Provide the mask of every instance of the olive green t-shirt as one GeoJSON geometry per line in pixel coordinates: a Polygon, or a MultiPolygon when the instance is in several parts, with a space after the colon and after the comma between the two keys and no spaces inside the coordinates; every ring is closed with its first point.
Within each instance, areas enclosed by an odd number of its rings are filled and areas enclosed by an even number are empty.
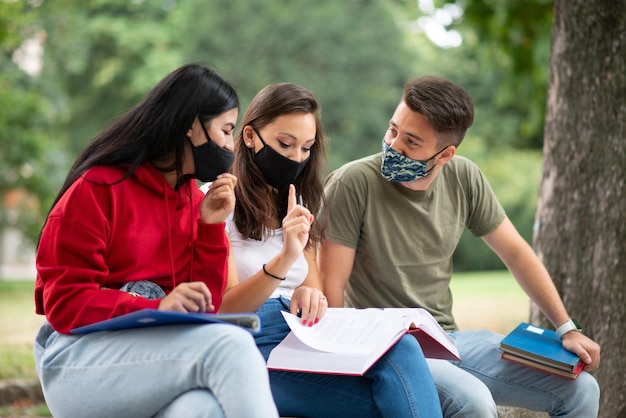
{"type": "Polygon", "coordinates": [[[476,165],[464,157],[456,156],[442,167],[427,191],[412,191],[400,184],[386,181],[380,173],[381,157],[379,153],[347,164],[330,174],[325,183],[326,203],[328,207],[327,236],[329,240],[356,250],[354,265],[345,293],[345,305],[361,308],[368,307],[423,307],[430,311],[446,330],[458,329],[452,314],[452,297],[449,287],[452,271],[452,255],[466,227],[474,236],[482,236],[494,230],[505,219],[505,213],[484,176],[476,165]]]}

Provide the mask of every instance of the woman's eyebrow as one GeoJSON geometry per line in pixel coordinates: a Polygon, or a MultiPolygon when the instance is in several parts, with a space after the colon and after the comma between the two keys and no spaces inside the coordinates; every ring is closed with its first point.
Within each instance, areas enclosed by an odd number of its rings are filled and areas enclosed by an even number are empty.
{"type": "MultiPolygon", "coordinates": [[[[288,132],[282,132],[280,131],[276,134],[287,136],[295,141],[297,141],[298,140],[296,136],[288,132]]],[[[311,139],[305,141],[305,144],[312,143],[310,142],[315,142],[316,139],[315,138],[311,138],[311,139]]]]}

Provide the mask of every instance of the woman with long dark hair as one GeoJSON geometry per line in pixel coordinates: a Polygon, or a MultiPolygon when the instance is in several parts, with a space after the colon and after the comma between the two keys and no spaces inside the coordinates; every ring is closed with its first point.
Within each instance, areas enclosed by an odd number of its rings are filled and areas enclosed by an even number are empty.
{"type": "Polygon", "coordinates": [[[168,417],[277,417],[268,383],[267,370],[249,332],[230,325],[180,325],[89,333],[84,335],[71,334],[72,329],[146,308],[184,312],[208,312],[218,310],[227,281],[229,248],[224,221],[234,208],[236,178],[228,173],[234,159],[232,134],[238,114],[239,102],[234,88],[214,72],[198,64],[182,66],[164,78],[145,99],[92,140],[76,160],[49,213],[37,247],[36,312],[47,317],[36,338],[35,351],[36,364],[46,401],[54,417],[168,417]],[[134,284],[154,284],[160,290],[150,298],[143,291],[130,291],[134,284]],[[195,179],[213,183],[206,196],[199,189],[195,179]]]}

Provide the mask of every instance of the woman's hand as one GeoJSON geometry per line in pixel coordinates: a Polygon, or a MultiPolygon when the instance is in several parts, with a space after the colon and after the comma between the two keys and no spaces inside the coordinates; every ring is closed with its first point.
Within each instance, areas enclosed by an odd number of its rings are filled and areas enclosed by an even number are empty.
{"type": "Polygon", "coordinates": [[[284,239],[283,247],[283,251],[289,258],[296,259],[303,251],[308,243],[310,227],[314,219],[314,217],[308,209],[301,205],[297,204],[296,195],[296,190],[294,185],[289,185],[289,192],[287,214],[282,222],[284,239]]]}
{"type": "Polygon", "coordinates": [[[229,214],[233,211],[235,204],[235,198],[234,189],[237,182],[237,178],[231,174],[225,173],[218,176],[216,180],[212,182],[200,205],[200,217],[201,221],[210,224],[217,224],[225,221],[229,214]]]}
{"type": "Polygon", "coordinates": [[[178,284],[159,304],[158,309],[166,311],[189,312],[210,312],[215,309],[212,303],[212,298],[211,293],[205,283],[201,282],[188,282],[178,284]]]}
{"type": "Polygon", "coordinates": [[[291,299],[290,310],[291,314],[297,314],[299,310],[302,321],[302,324],[308,324],[308,326],[312,326],[318,322],[324,315],[328,307],[327,299],[319,289],[307,286],[301,286],[295,289],[291,299]]]}

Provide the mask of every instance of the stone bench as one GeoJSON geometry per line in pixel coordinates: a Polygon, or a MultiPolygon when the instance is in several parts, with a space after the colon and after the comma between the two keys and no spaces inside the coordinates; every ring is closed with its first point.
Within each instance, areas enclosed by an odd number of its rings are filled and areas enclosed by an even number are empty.
{"type": "MultiPolygon", "coordinates": [[[[540,412],[532,411],[520,408],[507,407],[501,406],[497,406],[498,418],[549,418],[548,414],[544,412],[540,412]]],[[[280,417],[283,418],[297,418],[295,417],[280,417]]]]}
{"type": "Polygon", "coordinates": [[[549,418],[548,414],[544,412],[538,412],[520,408],[507,407],[501,406],[497,406],[498,418],[549,418]]]}
{"type": "MultiPolygon", "coordinates": [[[[8,380],[0,380],[0,406],[7,406],[17,401],[27,399],[35,403],[44,402],[43,395],[38,380],[34,380],[28,379],[24,380],[18,379],[12,379],[8,380]]],[[[525,409],[499,406],[497,409],[499,418],[549,418],[547,413],[531,411],[525,409]]]]}
{"type": "MultiPolygon", "coordinates": [[[[520,408],[507,407],[501,406],[497,406],[498,418],[549,418],[548,414],[544,412],[540,412],[532,411],[520,408]]],[[[280,417],[283,418],[297,418],[295,417],[280,417]]]]}

